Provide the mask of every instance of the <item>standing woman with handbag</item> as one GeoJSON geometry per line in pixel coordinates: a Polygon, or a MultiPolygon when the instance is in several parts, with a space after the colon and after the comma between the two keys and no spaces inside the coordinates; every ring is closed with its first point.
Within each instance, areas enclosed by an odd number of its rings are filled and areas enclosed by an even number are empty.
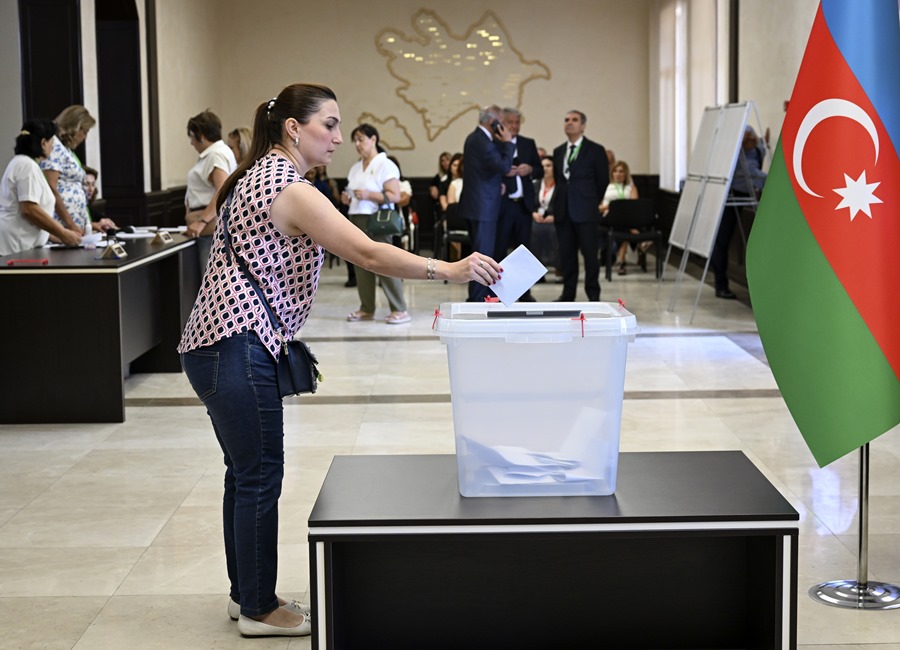
{"type": "MultiPolygon", "coordinates": [[[[382,205],[391,204],[400,200],[400,173],[396,165],[389,160],[379,141],[380,137],[377,130],[369,124],[361,124],[352,131],[351,138],[361,159],[352,166],[348,174],[348,184],[341,196],[342,203],[349,205],[348,216],[354,225],[366,232],[370,215],[375,214],[382,205]]],[[[353,322],[374,319],[376,304],[376,274],[364,268],[356,268],[357,286],[360,302],[359,308],[348,315],[347,320],[353,322]]],[[[411,319],[408,313],[401,280],[379,275],[378,279],[385,293],[391,311],[384,321],[390,324],[408,323],[411,319]]],[[[393,235],[368,234],[375,241],[391,244],[393,235]]]]}
{"type": "Polygon", "coordinates": [[[320,85],[294,84],[257,108],[250,154],[225,181],[215,201],[218,215],[210,256],[199,292],[178,348],[186,376],[206,408],[225,459],[223,518],[226,564],[231,587],[227,611],[244,636],[303,636],[311,633],[309,606],[277,598],[275,588],[277,579],[278,507],[284,471],[283,391],[277,380],[283,338],[292,339],[308,317],[317,289],[325,249],[375,273],[410,279],[446,280],[459,283],[474,281],[490,286],[499,279],[500,266],[492,259],[477,253],[453,264],[414,255],[394,246],[373,241],[346,220],[328,199],[303,177],[310,168],[330,164],[335,150],[342,142],[340,115],[334,92],[320,85]],[[265,300],[260,300],[252,283],[256,284],[265,300]]]}

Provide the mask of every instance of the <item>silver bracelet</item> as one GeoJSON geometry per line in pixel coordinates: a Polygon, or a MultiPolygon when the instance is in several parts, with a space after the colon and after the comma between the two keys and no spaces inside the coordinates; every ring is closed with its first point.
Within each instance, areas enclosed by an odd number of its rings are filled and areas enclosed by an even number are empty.
{"type": "Polygon", "coordinates": [[[436,264],[436,260],[432,258],[427,258],[426,267],[426,279],[429,281],[433,281],[435,278],[436,264]]]}

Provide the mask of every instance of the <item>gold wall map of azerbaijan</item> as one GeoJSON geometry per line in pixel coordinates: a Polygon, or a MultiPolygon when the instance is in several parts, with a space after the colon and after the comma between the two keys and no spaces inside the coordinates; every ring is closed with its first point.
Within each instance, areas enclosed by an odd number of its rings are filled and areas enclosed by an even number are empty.
{"type": "Polygon", "coordinates": [[[402,82],[395,92],[421,115],[428,137],[431,142],[455,120],[468,111],[488,103],[520,106],[525,84],[536,79],[551,79],[550,69],[542,62],[526,60],[514,46],[506,29],[492,12],[488,11],[463,35],[453,34],[435,12],[421,9],[411,18],[415,35],[409,36],[390,28],[381,31],[376,37],[376,48],[388,61],[388,68],[392,76],[402,82]]]}
{"type": "Polygon", "coordinates": [[[379,132],[379,138],[381,143],[387,148],[391,150],[410,150],[414,149],[414,143],[406,128],[403,126],[395,116],[389,116],[386,118],[379,118],[370,113],[366,112],[361,114],[356,122],[359,124],[368,123],[376,127],[379,132]]]}

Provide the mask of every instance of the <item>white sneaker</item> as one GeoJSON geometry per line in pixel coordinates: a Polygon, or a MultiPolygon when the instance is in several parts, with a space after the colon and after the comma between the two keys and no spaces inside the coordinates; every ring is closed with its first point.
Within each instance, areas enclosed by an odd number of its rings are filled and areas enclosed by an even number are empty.
{"type": "MultiPolygon", "coordinates": [[[[300,601],[294,600],[290,600],[283,606],[286,608],[296,613],[302,614],[305,618],[310,618],[311,610],[309,605],[300,601]]],[[[240,617],[240,604],[229,598],[227,610],[229,617],[236,622],[240,617]]]]}

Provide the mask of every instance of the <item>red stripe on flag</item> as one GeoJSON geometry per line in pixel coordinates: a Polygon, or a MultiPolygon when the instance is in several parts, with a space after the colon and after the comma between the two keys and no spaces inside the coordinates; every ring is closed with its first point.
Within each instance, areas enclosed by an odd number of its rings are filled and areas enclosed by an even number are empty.
{"type": "MultiPolygon", "coordinates": [[[[900,159],[877,113],[833,41],[820,7],[816,17],[782,130],[782,141],[788,172],[801,209],[823,253],[883,352],[896,375],[900,378],[900,273],[900,159]]],[[[898,65],[886,60],[883,65],[898,65]]]]}

